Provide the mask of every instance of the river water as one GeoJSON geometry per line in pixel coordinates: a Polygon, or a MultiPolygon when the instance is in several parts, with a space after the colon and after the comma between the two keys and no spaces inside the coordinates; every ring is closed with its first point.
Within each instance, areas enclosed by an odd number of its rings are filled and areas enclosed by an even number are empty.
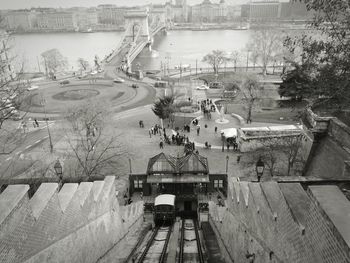
{"type": "MultiPolygon", "coordinates": [[[[209,66],[201,62],[203,56],[215,49],[219,49],[228,52],[243,50],[249,40],[251,31],[247,30],[223,30],[195,31],[186,30],[182,31],[171,31],[166,34],[161,33],[155,37],[152,47],[152,51],[145,49],[133,63],[145,70],[159,70],[162,64],[169,68],[173,68],[178,65],[190,65],[195,68],[197,60],[197,67],[206,67],[209,66]]],[[[18,61],[24,61],[25,71],[43,71],[43,67],[40,54],[45,51],[56,47],[68,60],[70,69],[78,69],[77,61],[79,57],[88,60],[92,65],[95,54],[103,58],[112,51],[119,42],[124,32],[97,32],[95,33],[60,33],[32,34],[14,35],[12,41],[15,53],[18,61]]],[[[242,57],[242,65],[244,60],[242,57]]]]}

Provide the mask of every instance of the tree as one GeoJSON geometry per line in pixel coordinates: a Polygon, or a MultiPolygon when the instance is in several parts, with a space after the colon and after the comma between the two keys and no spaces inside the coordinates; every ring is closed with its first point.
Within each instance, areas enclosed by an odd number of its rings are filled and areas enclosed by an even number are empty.
{"type": "Polygon", "coordinates": [[[86,60],[82,58],[79,58],[78,61],[79,68],[83,71],[86,71],[87,70],[89,66],[89,62],[86,60]]]}
{"type": "Polygon", "coordinates": [[[249,49],[252,53],[252,57],[256,62],[261,64],[263,74],[266,75],[267,71],[267,68],[269,64],[274,61],[275,54],[279,52],[283,45],[282,44],[281,32],[274,30],[270,30],[265,29],[259,30],[254,32],[248,44],[249,49]]]}
{"type": "Polygon", "coordinates": [[[282,76],[283,83],[280,86],[278,91],[280,96],[286,97],[290,97],[292,99],[302,100],[304,97],[308,97],[314,92],[313,87],[313,81],[312,77],[311,70],[308,66],[308,64],[304,64],[292,63],[295,69],[285,72],[282,76]]]}
{"type": "Polygon", "coordinates": [[[251,120],[252,110],[258,99],[261,95],[262,89],[263,91],[263,86],[259,85],[259,83],[257,79],[254,75],[247,75],[240,86],[240,93],[243,95],[244,99],[244,103],[246,104],[247,108],[247,117],[246,121],[247,123],[251,122],[251,120]]]}
{"type": "Polygon", "coordinates": [[[241,56],[239,52],[237,51],[233,51],[230,56],[230,61],[232,61],[234,65],[234,70],[236,73],[237,64],[240,60],[241,56]]]}
{"type": "Polygon", "coordinates": [[[174,112],[174,106],[173,106],[175,98],[173,94],[170,94],[172,95],[162,97],[155,101],[153,106],[152,109],[155,115],[159,117],[161,121],[161,125],[164,129],[163,120],[170,118],[174,112]]]}
{"type": "Polygon", "coordinates": [[[58,49],[51,49],[42,53],[41,56],[43,57],[46,74],[48,74],[52,76],[54,76],[57,71],[63,70],[67,67],[68,63],[66,58],[60,53],[58,49]]]}
{"type": "Polygon", "coordinates": [[[67,128],[64,129],[65,137],[71,151],[67,159],[71,161],[74,168],[71,172],[79,176],[107,175],[118,169],[123,161],[122,159],[125,155],[126,151],[123,145],[119,141],[118,135],[114,135],[114,129],[109,124],[109,112],[105,111],[106,107],[99,104],[89,102],[69,110],[66,116],[67,124],[67,128]]]}
{"type": "MultiPolygon", "coordinates": [[[[314,17],[309,27],[320,34],[312,35],[304,34],[300,36],[293,37],[287,37],[284,44],[293,52],[299,46],[302,50],[302,66],[308,67],[314,75],[307,79],[312,79],[312,88],[308,96],[314,103],[322,101],[334,102],[334,105],[348,105],[350,98],[350,91],[349,87],[350,75],[350,11],[350,5],[349,1],[343,1],[331,0],[327,1],[317,0],[305,0],[306,5],[308,10],[314,12],[314,17]]],[[[306,81],[305,85],[308,90],[310,83],[306,81]]],[[[295,67],[294,74],[301,73],[295,67]]],[[[302,89],[305,83],[301,83],[302,89]]]]}
{"type": "Polygon", "coordinates": [[[221,50],[213,50],[212,52],[208,54],[203,57],[202,61],[212,66],[214,73],[217,74],[219,73],[219,69],[220,67],[227,59],[225,55],[225,52],[221,50]]]}

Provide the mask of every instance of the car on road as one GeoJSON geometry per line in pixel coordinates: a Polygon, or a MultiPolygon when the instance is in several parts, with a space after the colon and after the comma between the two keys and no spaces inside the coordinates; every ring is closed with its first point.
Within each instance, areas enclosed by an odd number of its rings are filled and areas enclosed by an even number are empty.
{"type": "Polygon", "coordinates": [[[199,90],[205,90],[209,89],[209,87],[203,84],[204,85],[197,86],[196,89],[199,90]]]}
{"type": "Polygon", "coordinates": [[[124,79],[118,77],[114,79],[113,82],[116,83],[123,83],[124,81],[124,79]]]}
{"type": "Polygon", "coordinates": [[[66,85],[70,83],[70,81],[68,80],[64,80],[59,83],[62,85],[66,85]]]}
{"type": "Polygon", "coordinates": [[[139,88],[140,87],[136,84],[132,84],[131,87],[137,89],[135,88],[139,88]]]}

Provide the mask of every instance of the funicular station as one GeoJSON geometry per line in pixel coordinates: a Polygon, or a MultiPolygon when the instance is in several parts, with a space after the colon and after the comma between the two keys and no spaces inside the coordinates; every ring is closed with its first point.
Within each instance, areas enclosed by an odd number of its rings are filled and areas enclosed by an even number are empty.
{"type": "Polygon", "coordinates": [[[130,174],[129,179],[129,192],[130,196],[141,196],[144,202],[145,217],[153,218],[156,214],[155,205],[158,196],[170,194],[175,196],[174,213],[174,217],[189,218],[196,218],[200,222],[204,222],[208,221],[209,208],[208,203],[210,200],[220,203],[225,201],[227,190],[227,174],[210,174],[207,158],[202,156],[195,152],[191,152],[181,157],[177,157],[165,154],[163,152],[149,159],[146,174],[130,174]]]}

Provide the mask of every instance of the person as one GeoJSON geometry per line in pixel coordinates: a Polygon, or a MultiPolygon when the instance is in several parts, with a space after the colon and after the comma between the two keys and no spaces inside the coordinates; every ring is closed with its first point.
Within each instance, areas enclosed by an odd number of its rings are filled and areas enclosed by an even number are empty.
{"type": "Polygon", "coordinates": [[[240,161],[241,157],[241,155],[238,155],[237,158],[237,165],[240,161]]]}
{"type": "Polygon", "coordinates": [[[152,128],[151,130],[150,128],[149,133],[150,139],[152,136],[152,128]]]}
{"type": "Polygon", "coordinates": [[[200,127],[198,125],[197,130],[197,136],[199,136],[200,132],[200,127]]]}
{"type": "Polygon", "coordinates": [[[215,126],[214,130],[215,132],[216,134],[218,129],[216,126],[215,126]]]}
{"type": "Polygon", "coordinates": [[[163,150],[163,141],[160,141],[159,145],[161,150],[162,148],[163,150]]]}
{"type": "Polygon", "coordinates": [[[38,123],[37,119],[34,119],[34,121],[37,127],[39,127],[39,123],[38,123]]]}

